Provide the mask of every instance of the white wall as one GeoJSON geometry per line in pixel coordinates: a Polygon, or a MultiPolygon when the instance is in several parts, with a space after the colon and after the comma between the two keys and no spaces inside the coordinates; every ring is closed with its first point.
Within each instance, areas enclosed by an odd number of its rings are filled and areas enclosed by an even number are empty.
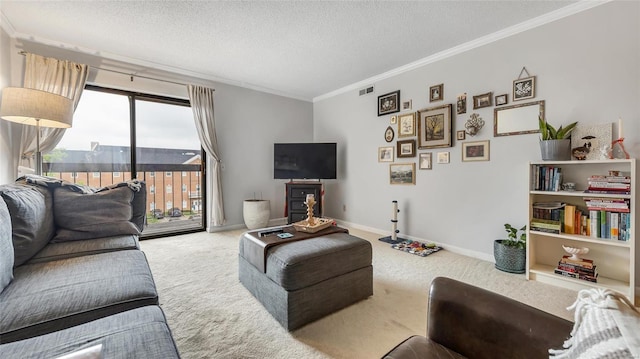
{"type": "MultiPolygon", "coordinates": [[[[13,181],[17,173],[17,160],[13,154],[18,152],[17,147],[17,141],[12,140],[17,137],[16,127],[19,126],[0,119],[0,183],[5,183],[13,181]]],[[[10,51],[11,45],[11,40],[7,33],[0,27],[0,94],[2,88],[13,85],[20,86],[21,83],[16,84],[12,82],[11,63],[10,51]]]]}
{"type": "MultiPolygon", "coordinates": [[[[624,120],[625,144],[632,157],[640,157],[640,26],[640,2],[617,2],[608,3],[428,65],[375,83],[375,94],[359,97],[356,90],[314,102],[314,139],[337,138],[341,151],[339,180],[326,190],[325,214],[360,226],[390,231],[391,201],[398,200],[400,210],[398,227],[403,235],[445,244],[458,250],[491,260],[493,240],[504,237],[503,223],[521,226],[527,222],[527,162],[540,159],[537,134],[500,137],[493,137],[493,107],[473,110],[471,97],[491,91],[496,95],[508,92],[510,105],[512,80],[517,79],[523,66],[537,78],[536,100],[546,100],[546,116],[550,123],[557,125],[578,121],[583,124],[613,123],[620,117],[624,120]],[[391,116],[377,116],[377,96],[400,89],[402,101],[413,99],[412,111],[448,103],[455,103],[457,94],[466,92],[469,105],[466,115],[454,116],[453,148],[417,151],[435,153],[442,151],[450,152],[451,164],[433,164],[433,170],[417,170],[416,186],[389,185],[388,163],[377,163],[377,148],[386,145],[383,135],[391,116]],[[455,140],[455,131],[462,129],[472,113],[478,113],[486,123],[480,134],[467,140],[490,140],[490,162],[461,162],[461,142],[455,140]],[[444,82],[444,101],[428,103],[428,87],[444,82]]],[[[417,158],[396,159],[395,163],[417,162],[417,158]]]]}
{"type": "MultiPolygon", "coordinates": [[[[227,221],[226,228],[243,225],[242,210],[243,200],[256,196],[271,200],[271,218],[282,218],[284,209],[284,182],[273,180],[273,142],[303,142],[312,140],[312,103],[243,88],[150,70],[84,53],[23,41],[7,46],[3,37],[2,46],[2,58],[11,57],[13,65],[10,69],[10,76],[21,79],[24,69],[24,56],[17,54],[22,50],[38,54],[85,63],[92,67],[88,82],[101,86],[183,98],[188,98],[185,86],[138,78],[132,82],[128,76],[94,69],[100,67],[138,73],[148,77],[169,79],[177,82],[198,84],[215,88],[215,106],[217,137],[223,162],[223,196],[227,221]]],[[[10,136],[4,132],[0,132],[0,168],[10,170],[12,156],[6,149],[10,136]]],[[[16,177],[5,175],[3,170],[0,183],[12,182],[16,177]]],[[[2,72],[4,80],[6,70],[3,60],[2,72]]]]}

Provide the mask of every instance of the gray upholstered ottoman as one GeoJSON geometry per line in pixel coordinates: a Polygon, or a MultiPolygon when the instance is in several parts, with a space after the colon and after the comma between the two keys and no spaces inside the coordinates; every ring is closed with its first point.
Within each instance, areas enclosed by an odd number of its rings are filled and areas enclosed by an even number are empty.
{"type": "Polygon", "coordinates": [[[239,280],[262,304],[282,326],[288,330],[296,329],[356,302],[367,298],[373,294],[372,251],[369,241],[344,233],[335,233],[298,241],[281,244],[268,248],[266,254],[266,270],[260,270],[244,256],[255,240],[248,231],[241,236],[239,248],[239,280]]]}

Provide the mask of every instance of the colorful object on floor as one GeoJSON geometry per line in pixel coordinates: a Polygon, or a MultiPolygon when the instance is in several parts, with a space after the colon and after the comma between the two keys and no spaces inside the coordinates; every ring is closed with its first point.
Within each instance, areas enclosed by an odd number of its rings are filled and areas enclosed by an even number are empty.
{"type": "Polygon", "coordinates": [[[403,251],[423,257],[425,257],[435,252],[442,250],[442,248],[433,243],[423,243],[418,241],[406,240],[399,243],[391,245],[391,248],[403,251]]]}

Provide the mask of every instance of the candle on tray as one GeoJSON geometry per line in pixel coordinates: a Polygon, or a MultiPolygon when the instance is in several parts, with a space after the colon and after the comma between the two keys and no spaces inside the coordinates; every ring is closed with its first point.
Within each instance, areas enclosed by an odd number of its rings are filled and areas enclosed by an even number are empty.
{"type": "Polygon", "coordinates": [[[315,200],[314,195],[315,194],[307,194],[306,197],[306,201],[309,202],[311,201],[312,202],[315,200]]]}

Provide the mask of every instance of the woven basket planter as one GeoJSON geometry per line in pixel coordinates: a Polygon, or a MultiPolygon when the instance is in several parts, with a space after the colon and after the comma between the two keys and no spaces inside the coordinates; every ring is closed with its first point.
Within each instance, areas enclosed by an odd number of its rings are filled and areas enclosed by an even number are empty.
{"type": "Polygon", "coordinates": [[[495,267],[500,270],[505,272],[521,274],[521,273],[525,273],[526,259],[526,249],[504,245],[502,242],[507,240],[494,240],[494,249],[495,267]]]}

